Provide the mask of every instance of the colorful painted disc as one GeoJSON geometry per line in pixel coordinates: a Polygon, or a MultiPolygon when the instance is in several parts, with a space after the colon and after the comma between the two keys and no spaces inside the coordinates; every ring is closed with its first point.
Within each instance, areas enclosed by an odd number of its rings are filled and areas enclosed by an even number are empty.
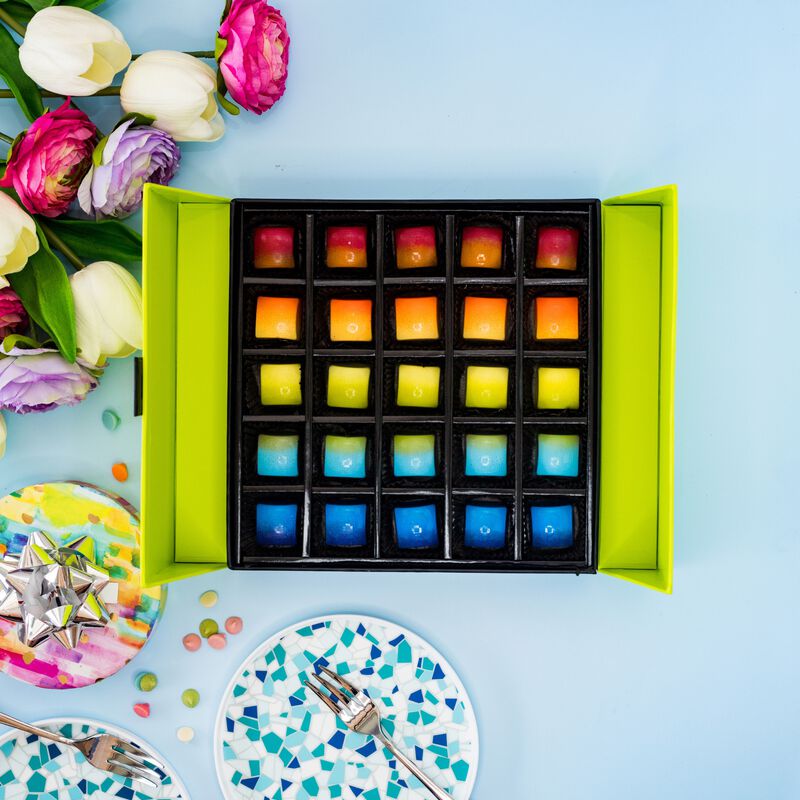
{"type": "Polygon", "coordinates": [[[73,800],[77,798],[135,798],[139,800],[175,800],[188,798],[188,793],[172,769],[156,751],[137,736],[123,729],[86,719],[60,718],[35,723],[40,727],[59,732],[70,738],[80,738],[100,732],[111,733],[136,744],[146,751],[152,753],[165,768],[160,787],[152,789],[138,782],[96,769],[75,748],[63,746],[11,729],[0,738],[0,773],[2,777],[2,797],[6,800],[27,800],[32,797],[51,798],[55,800],[73,800]]]}
{"type": "Polygon", "coordinates": [[[317,664],[326,665],[368,692],[379,708],[387,731],[411,758],[456,800],[468,800],[474,784],[478,763],[478,730],[472,705],[459,678],[440,653],[414,633],[384,620],[354,615],[332,615],[297,623],[272,636],[244,662],[223,696],[216,724],[214,749],[219,782],[227,800],[253,800],[272,796],[278,790],[283,800],[345,798],[413,800],[426,795],[421,783],[398,765],[395,759],[372,739],[349,731],[302,683],[317,664]]]}
{"type": "Polygon", "coordinates": [[[57,642],[49,640],[32,649],[20,644],[13,623],[0,621],[0,670],[17,679],[41,688],[62,689],[83,687],[113,675],[128,663],[146,643],[160,615],[166,595],[166,588],[143,589],[140,582],[140,533],[137,511],[122,498],[93,486],[76,482],[58,482],[31,485],[0,498],[0,556],[8,551],[18,553],[33,530],[42,530],[60,544],[85,535],[94,539],[97,563],[106,568],[118,586],[118,602],[108,606],[113,619],[106,627],[86,630],[82,633],[80,644],[70,652],[57,642]]]}

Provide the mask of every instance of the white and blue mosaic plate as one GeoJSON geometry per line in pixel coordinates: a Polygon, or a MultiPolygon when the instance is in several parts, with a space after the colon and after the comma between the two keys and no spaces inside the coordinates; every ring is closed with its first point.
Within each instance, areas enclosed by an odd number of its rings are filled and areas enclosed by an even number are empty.
{"type": "Polygon", "coordinates": [[[381,712],[387,732],[424,771],[457,800],[469,799],[478,766],[478,734],[475,715],[463,685],[451,666],[431,645],[404,628],[383,620],[357,615],[332,615],[294,624],[263,643],[244,663],[223,696],[215,732],[215,755],[220,783],[227,800],[419,800],[428,796],[421,784],[400,766],[391,754],[371,738],[351,732],[302,684],[318,665],[326,665],[369,693],[381,712]]]}
{"type": "MultiPolygon", "coordinates": [[[[0,799],[5,800],[71,800],[119,798],[130,800],[188,800],[188,793],[167,765],[162,775],[161,786],[154,790],[117,775],[99,770],[88,763],[83,755],[75,749],[44,740],[12,729],[0,739],[0,799]]],[[[99,732],[109,732],[135,743],[145,750],[154,754],[163,763],[161,756],[134,734],[116,727],[86,719],[68,719],[60,718],[35,723],[40,727],[58,731],[69,738],[79,738],[99,732]]]]}

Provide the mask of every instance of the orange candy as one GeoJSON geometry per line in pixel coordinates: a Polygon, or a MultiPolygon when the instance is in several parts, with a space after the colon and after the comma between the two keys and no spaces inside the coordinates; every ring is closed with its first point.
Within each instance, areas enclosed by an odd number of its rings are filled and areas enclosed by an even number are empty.
{"type": "Polygon", "coordinates": [[[395,299],[396,337],[399,341],[410,340],[434,340],[439,338],[438,313],[438,304],[436,296],[428,296],[426,297],[399,297],[395,299]]]}
{"type": "Polygon", "coordinates": [[[506,337],[506,322],[508,299],[503,297],[481,297],[469,296],[465,298],[464,313],[463,335],[464,339],[471,339],[503,341],[506,337]]]}
{"type": "Polygon", "coordinates": [[[113,476],[117,481],[121,482],[125,482],[128,478],[129,473],[126,464],[122,462],[119,462],[112,465],[111,471],[113,476]]]}
{"type": "Polygon", "coordinates": [[[372,299],[332,299],[330,303],[330,335],[331,341],[339,341],[368,342],[372,340],[372,299]]]}
{"type": "Polygon", "coordinates": [[[341,226],[332,226],[326,230],[326,265],[330,268],[367,268],[367,228],[362,226],[349,227],[341,226]]]}
{"type": "Polygon", "coordinates": [[[395,232],[395,242],[397,262],[397,268],[402,269],[432,267],[437,265],[436,236],[434,226],[421,226],[417,227],[398,228],[395,232]]]}
{"type": "Polygon", "coordinates": [[[295,297],[270,297],[262,296],[257,299],[255,334],[256,338],[271,339],[297,340],[300,314],[300,299],[295,297]]]}
{"type": "Polygon", "coordinates": [[[462,267],[477,268],[500,269],[502,265],[503,232],[501,228],[488,226],[470,226],[463,229],[461,247],[461,258],[460,263],[462,267]]]}
{"type": "Polygon", "coordinates": [[[543,340],[551,339],[564,340],[577,340],[579,336],[579,302],[577,297],[537,297],[535,305],[536,339],[543,340]]]}

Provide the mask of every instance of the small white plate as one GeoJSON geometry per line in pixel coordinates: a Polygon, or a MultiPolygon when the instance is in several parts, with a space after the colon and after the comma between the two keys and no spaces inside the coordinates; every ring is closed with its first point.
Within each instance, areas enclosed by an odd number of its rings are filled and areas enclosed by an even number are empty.
{"type": "Polygon", "coordinates": [[[390,754],[368,737],[349,731],[302,683],[321,661],[370,694],[398,745],[456,800],[469,799],[478,769],[478,733],[474,712],[462,682],[438,651],[411,631],[385,620],[357,615],[330,615],[292,624],[267,640],[247,658],[225,691],[216,722],[214,750],[219,783],[227,800],[307,800],[311,798],[349,800],[417,800],[428,795],[420,783],[403,769],[390,754]]]}
{"type": "Polygon", "coordinates": [[[72,800],[76,797],[102,799],[122,796],[119,791],[125,787],[133,788],[135,800],[189,800],[188,793],[174,771],[155,750],[138,736],[116,726],[84,718],[53,718],[34,723],[40,727],[59,731],[70,738],[80,738],[99,732],[107,732],[128,740],[150,753],[164,765],[166,771],[160,787],[154,790],[114,774],[99,770],[89,764],[79,751],[11,729],[0,738],[0,790],[3,800],[24,800],[33,796],[72,800]]]}

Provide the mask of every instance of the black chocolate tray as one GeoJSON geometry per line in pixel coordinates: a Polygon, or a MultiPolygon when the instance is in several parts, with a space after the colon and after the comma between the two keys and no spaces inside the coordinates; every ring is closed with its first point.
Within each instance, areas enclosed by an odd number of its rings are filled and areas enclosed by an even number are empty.
{"type": "Polygon", "coordinates": [[[599,372],[600,240],[598,200],[492,201],[350,201],[234,200],[232,206],[229,366],[229,427],[228,562],[233,569],[322,569],[595,572],[599,372]],[[575,295],[579,302],[579,337],[574,341],[534,340],[534,297],[575,295]],[[438,340],[398,342],[394,335],[394,298],[435,295],[440,316],[438,340]],[[504,342],[465,340],[462,334],[464,297],[507,297],[508,336],[504,342]],[[330,298],[372,299],[372,343],[332,342],[327,325],[330,298]],[[397,366],[401,364],[440,366],[440,405],[434,409],[399,407],[395,401],[397,366]],[[489,411],[464,406],[464,376],[469,365],[509,367],[507,408],[489,411]],[[369,402],[366,409],[335,409],[326,405],[326,373],[331,365],[370,366],[369,402]],[[257,297],[300,298],[298,341],[255,339],[257,297]],[[538,409],[535,393],[536,372],[542,366],[580,369],[580,401],[577,410],[538,409]],[[364,436],[367,440],[364,478],[336,478],[324,474],[323,445],[325,435],[364,436]],[[499,269],[464,268],[460,264],[461,234],[470,225],[493,225],[503,230],[503,259],[499,269]],[[302,404],[295,406],[262,406],[258,378],[263,363],[301,364],[302,404]],[[364,269],[326,268],[326,230],[330,224],[367,227],[367,264],[364,269]],[[407,477],[394,475],[392,447],[396,434],[434,434],[435,476],[407,477]],[[538,230],[549,226],[575,228],[579,233],[577,268],[573,271],[535,268],[538,230]],[[537,475],[535,464],[539,434],[571,434],[580,440],[577,477],[537,475]],[[465,440],[469,434],[507,435],[506,475],[484,478],[465,475],[465,440]],[[264,226],[294,227],[294,269],[255,269],[253,254],[253,230],[264,226]],[[434,225],[439,265],[423,269],[397,269],[394,229],[434,225]],[[258,436],[296,436],[299,444],[297,477],[267,477],[257,472],[258,436]],[[487,549],[468,546],[465,537],[466,508],[505,506],[507,527],[502,545],[487,549]],[[325,530],[326,507],[338,504],[366,506],[366,539],[356,546],[331,546],[325,530]],[[531,507],[572,507],[572,542],[563,547],[533,547],[531,507]],[[396,508],[434,506],[438,539],[432,547],[403,548],[398,540],[396,508]],[[268,545],[256,523],[257,507],[297,505],[295,539],[268,545]]]}

